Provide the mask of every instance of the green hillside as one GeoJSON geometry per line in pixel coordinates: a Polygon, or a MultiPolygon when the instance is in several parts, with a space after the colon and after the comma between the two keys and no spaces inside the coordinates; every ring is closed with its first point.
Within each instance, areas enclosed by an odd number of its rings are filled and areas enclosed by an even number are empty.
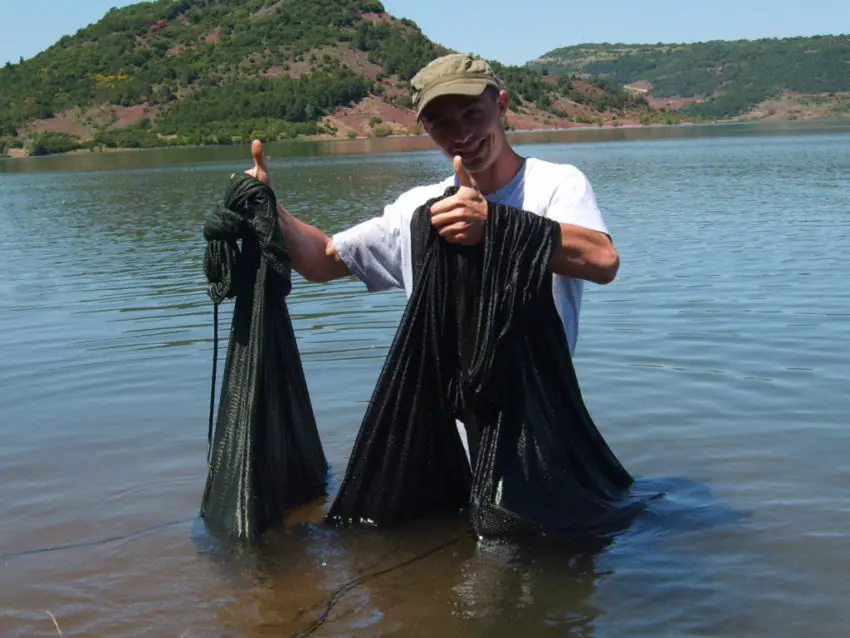
{"type": "Polygon", "coordinates": [[[606,77],[618,84],[627,85],[642,82],[650,85],[648,96],[658,98],[693,98],[692,102],[682,107],[684,111],[712,117],[725,117],[743,114],[765,100],[790,95],[825,95],[850,91],[850,35],[824,35],[822,36],[726,41],[712,41],[690,44],[676,43],[662,44],[586,44],[555,49],[528,63],[527,67],[537,70],[545,69],[554,74],[588,74],[606,77]]]}
{"type": "MultiPolygon", "coordinates": [[[[35,154],[86,146],[158,146],[167,144],[232,143],[255,137],[278,139],[301,135],[383,135],[417,130],[409,101],[408,81],[419,68],[448,49],[432,41],[411,21],[390,16],[378,0],[158,0],[110,10],[101,20],[63,38],[33,58],[0,68],[0,150],[23,146],[35,154]]],[[[566,77],[560,81],[523,66],[509,67],[493,62],[508,83],[512,97],[511,116],[524,126],[633,119],[660,121],[668,115],[647,107],[645,100],[609,83],[589,81],[577,85],[566,77]]]]}

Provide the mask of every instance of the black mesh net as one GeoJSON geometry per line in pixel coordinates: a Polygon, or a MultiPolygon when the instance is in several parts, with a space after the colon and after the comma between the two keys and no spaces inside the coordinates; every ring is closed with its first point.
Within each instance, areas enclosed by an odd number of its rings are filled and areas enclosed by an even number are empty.
{"type": "Polygon", "coordinates": [[[272,190],[254,177],[241,173],[231,176],[225,192],[223,209],[210,216],[203,229],[207,245],[203,263],[216,318],[216,346],[218,306],[224,299],[236,297],[214,431],[213,423],[216,347],[214,353],[213,384],[210,413],[210,464],[200,513],[210,527],[240,538],[255,539],[269,526],[280,522],[287,509],[325,495],[328,468],[319,435],[286,301],[291,288],[291,268],[277,220],[277,202],[272,190]]]}
{"type": "Polygon", "coordinates": [[[416,284],[404,313],[365,414],[340,488],[325,519],[335,525],[364,524],[380,526],[418,519],[425,516],[461,511],[468,504],[471,473],[452,414],[451,400],[446,392],[458,368],[457,352],[453,348],[454,325],[447,325],[446,318],[454,315],[453,299],[445,296],[459,276],[458,270],[465,258],[459,252],[445,251],[458,259],[440,258],[441,243],[431,242],[425,261],[426,276],[416,284]]]}
{"type": "MultiPolygon", "coordinates": [[[[444,242],[430,223],[430,201],[417,210],[411,223],[415,284],[357,436],[347,470],[325,520],[338,526],[361,523],[384,526],[469,507],[472,524],[478,535],[501,537],[535,533],[571,533],[603,526],[631,508],[628,491],[633,479],[608,447],[585,407],[553,296],[549,263],[560,236],[557,224],[540,216],[490,203],[485,239],[479,246],[465,247],[444,242]],[[468,463],[455,424],[456,417],[466,425],[473,471],[468,463]]],[[[455,193],[453,186],[443,196],[455,193]]]]}

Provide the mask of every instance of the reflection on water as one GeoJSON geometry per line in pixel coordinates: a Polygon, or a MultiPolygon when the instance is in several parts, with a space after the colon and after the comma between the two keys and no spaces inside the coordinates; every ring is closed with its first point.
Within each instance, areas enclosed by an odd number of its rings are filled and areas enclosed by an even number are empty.
{"type": "MultiPolygon", "coordinates": [[[[206,429],[212,350],[212,310],[203,279],[201,224],[220,201],[228,174],[247,166],[245,148],[179,149],[0,162],[0,246],[5,277],[0,278],[0,483],[0,636],[57,635],[48,609],[66,635],[122,636],[553,635],[843,635],[847,621],[849,500],[847,358],[841,345],[850,339],[850,294],[838,283],[850,264],[850,235],[846,210],[850,186],[850,128],[834,123],[525,134],[521,150],[548,159],[574,162],[589,174],[622,256],[622,272],[613,286],[586,288],[576,365],[587,405],[606,438],[643,489],[665,491],[624,530],[589,543],[527,546],[476,543],[462,521],[437,521],[398,531],[331,530],[320,523],[326,500],[298,511],[256,551],[237,553],[210,536],[196,516],[206,472],[206,429]]],[[[397,291],[368,294],[353,280],[317,285],[296,278],[289,304],[325,450],[338,481],[403,308],[404,295],[397,291]]],[[[277,145],[270,150],[275,179],[288,208],[330,233],[377,214],[404,188],[446,176],[445,160],[419,139],[373,140],[387,153],[364,155],[353,145],[277,145]]],[[[221,320],[226,326],[233,304],[224,304],[221,320]]]]}

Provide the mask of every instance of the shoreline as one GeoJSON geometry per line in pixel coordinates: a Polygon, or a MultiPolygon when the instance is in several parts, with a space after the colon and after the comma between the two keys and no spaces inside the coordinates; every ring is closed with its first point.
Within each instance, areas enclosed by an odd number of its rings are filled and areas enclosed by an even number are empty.
{"type": "MultiPolygon", "coordinates": [[[[510,129],[505,133],[511,137],[579,132],[629,130],[678,129],[723,125],[750,125],[813,124],[845,121],[848,117],[829,117],[827,118],[802,118],[776,119],[772,118],[722,119],[703,121],[686,121],[671,123],[656,123],[644,124],[633,122],[613,124],[609,122],[598,124],[590,124],[578,123],[574,126],[510,129]]],[[[251,140],[226,144],[165,144],[161,146],[135,147],[113,147],[79,148],[64,152],[39,155],[29,155],[21,148],[8,149],[6,154],[0,156],[0,161],[110,153],[127,153],[183,149],[222,148],[236,148],[251,145],[251,140]]],[[[361,144],[365,142],[379,143],[384,140],[408,140],[427,141],[430,137],[424,133],[409,133],[378,136],[358,136],[353,138],[345,136],[336,136],[325,134],[302,136],[281,140],[263,141],[270,144],[307,143],[361,144]]]]}
{"type": "MultiPolygon", "coordinates": [[[[64,152],[39,155],[29,155],[21,148],[8,149],[5,155],[0,155],[0,159],[23,159],[37,157],[52,157],[78,154],[99,153],[132,152],[181,148],[239,147],[251,144],[251,139],[247,141],[224,144],[164,144],[160,146],[132,147],[107,147],[79,148],[64,152]]],[[[704,122],[683,121],[669,124],[660,122],[648,124],[641,124],[628,119],[624,123],[605,122],[600,124],[577,123],[573,126],[512,129],[506,131],[507,135],[513,135],[547,133],[559,133],[580,130],[638,129],[679,127],[718,123],[722,123],[721,119],[704,122]]],[[[377,136],[361,136],[351,137],[325,134],[303,135],[283,140],[262,140],[269,143],[286,142],[353,142],[374,141],[386,139],[427,139],[428,135],[424,133],[392,134],[377,136]]]]}

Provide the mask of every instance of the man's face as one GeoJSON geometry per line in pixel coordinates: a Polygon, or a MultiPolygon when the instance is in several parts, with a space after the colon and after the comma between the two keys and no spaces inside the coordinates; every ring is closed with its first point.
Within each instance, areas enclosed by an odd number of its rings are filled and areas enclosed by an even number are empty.
{"type": "Polygon", "coordinates": [[[448,156],[460,155],[467,170],[473,173],[485,170],[498,156],[503,147],[505,140],[501,122],[507,107],[507,94],[503,91],[497,93],[487,91],[477,98],[464,96],[443,96],[434,100],[421,115],[422,124],[426,131],[448,156]]]}

